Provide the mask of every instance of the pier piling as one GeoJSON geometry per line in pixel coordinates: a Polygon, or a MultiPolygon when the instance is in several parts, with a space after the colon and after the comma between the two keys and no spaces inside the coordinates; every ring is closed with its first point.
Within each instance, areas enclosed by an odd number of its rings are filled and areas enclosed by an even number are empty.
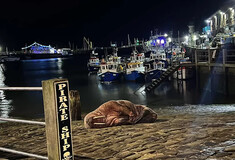
{"type": "Polygon", "coordinates": [[[81,120],[81,109],[80,96],[79,91],[75,90],[71,90],[70,93],[70,97],[71,113],[71,117],[72,121],[79,120],[81,120]]]}

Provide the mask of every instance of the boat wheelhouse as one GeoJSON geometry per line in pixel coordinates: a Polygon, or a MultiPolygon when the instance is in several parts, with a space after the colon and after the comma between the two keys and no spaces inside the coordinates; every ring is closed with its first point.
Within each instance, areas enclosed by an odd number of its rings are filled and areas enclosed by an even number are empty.
{"type": "Polygon", "coordinates": [[[98,75],[100,79],[100,81],[105,82],[110,82],[117,81],[121,79],[121,74],[122,76],[123,69],[121,61],[121,57],[118,57],[116,52],[114,52],[113,55],[109,55],[105,58],[107,59],[102,59],[100,66],[100,68],[98,72],[98,75]]]}
{"type": "Polygon", "coordinates": [[[143,64],[145,60],[145,56],[144,53],[138,53],[137,50],[133,50],[133,52],[132,52],[130,57],[130,61],[126,63],[125,68],[124,76],[125,80],[130,81],[143,82],[145,79],[145,68],[143,64]]]}
{"type": "Polygon", "coordinates": [[[100,61],[98,57],[98,53],[95,53],[93,50],[92,52],[87,65],[88,67],[89,72],[97,72],[100,68],[100,61]]]}
{"type": "Polygon", "coordinates": [[[160,78],[160,77],[162,74],[163,73],[167,70],[168,66],[168,62],[163,60],[159,60],[161,61],[153,61],[155,62],[145,64],[146,70],[146,81],[152,81],[157,79],[160,78]]]}
{"type": "Polygon", "coordinates": [[[166,71],[168,67],[168,62],[166,57],[166,53],[164,49],[165,48],[160,47],[155,51],[157,52],[152,52],[150,53],[149,62],[147,63],[145,63],[146,71],[146,81],[152,81],[159,78],[160,77],[162,73],[166,71]]]}
{"type": "Polygon", "coordinates": [[[144,62],[145,60],[145,54],[143,53],[138,53],[138,52],[134,50],[131,54],[130,59],[131,62],[144,62]]]}
{"type": "Polygon", "coordinates": [[[151,52],[150,55],[150,61],[155,60],[166,60],[166,55],[164,51],[162,52],[157,52],[159,53],[153,52],[151,52]]]}

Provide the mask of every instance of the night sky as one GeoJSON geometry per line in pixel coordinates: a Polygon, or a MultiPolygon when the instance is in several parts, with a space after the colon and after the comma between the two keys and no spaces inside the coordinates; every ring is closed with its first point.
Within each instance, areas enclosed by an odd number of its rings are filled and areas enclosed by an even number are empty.
{"type": "Polygon", "coordinates": [[[68,47],[69,43],[82,48],[82,42],[83,36],[88,37],[92,40],[95,46],[108,46],[110,41],[121,43],[122,40],[125,44],[127,41],[127,34],[130,34],[131,38],[147,39],[150,35],[151,30],[160,32],[162,33],[173,30],[173,33],[177,33],[179,29],[182,36],[187,30],[187,25],[190,23],[194,23],[199,30],[205,24],[204,20],[210,16],[223,6],[229,3],[233,3],[232,0],[145,0],[73,0],[65,0],[61,1],[49,0],[8,0],[5,2],[1,2],[0,15],[0,46],[7,46],[11,50],[18,50],[26,44],[30,45],[32,43],[36,41],[42,44],[55,46],[56,47],[68,47]]]}

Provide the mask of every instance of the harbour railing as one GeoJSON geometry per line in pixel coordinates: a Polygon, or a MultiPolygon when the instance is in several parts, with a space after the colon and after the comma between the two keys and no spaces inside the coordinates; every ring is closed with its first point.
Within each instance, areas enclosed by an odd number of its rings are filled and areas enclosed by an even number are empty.
{"type": "Polygon", "coordinates": [[[198,66],[208,66],[209,68],[214,67],[223,67],[224,69],[227,68],[235,68],[235,50],[225,49],[220,50],[216,49],[196,49],[193,58],[193,62],[195,62],[195,65],[198,66]]]}
{"type": "Polygon", "coordinates": [[[0,147],[0,151],[36,158],[40,159],[59,160],[73,160],[74,158],[73,154],[71,126],[70,102],[69,87],[68,81],[65,79],[53,79],[51,80],[42,81],[42,87],[0,87],[0,90],[7,91],[42,91],[43,95],[44,112],[45,116],[45,122],[34,121],[17,119],[0,117],[0,121],[4,121],[11,122],[45,126],[46,130],[47,150],[47,157],[35,154],[24,152],[2,147],[0,147]]]}

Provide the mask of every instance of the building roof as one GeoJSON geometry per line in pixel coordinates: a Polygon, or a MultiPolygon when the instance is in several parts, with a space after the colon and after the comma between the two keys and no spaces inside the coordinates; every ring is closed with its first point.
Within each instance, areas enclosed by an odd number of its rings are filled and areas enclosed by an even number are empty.
{"type": "Polygon", "coordinates": [[[24,50],[32,47],[33,46],[39,46],[43,47],[54,48],[49,45],[50,46],[48,46],[40,44],[36,42],[34,42],[34,43],[28,46],[22,48],[22,50],[24,50]]]}

